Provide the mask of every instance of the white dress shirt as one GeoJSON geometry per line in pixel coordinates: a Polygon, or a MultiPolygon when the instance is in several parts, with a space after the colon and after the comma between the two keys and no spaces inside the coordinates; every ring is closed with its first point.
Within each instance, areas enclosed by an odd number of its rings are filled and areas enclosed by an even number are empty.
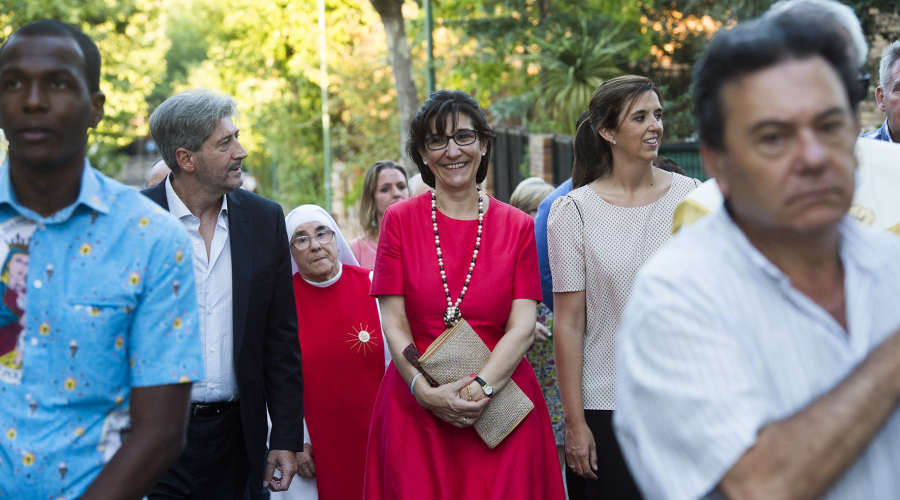
{"type": "Polygon", "coordinates": [[[170,213],[182,222],[193,242],[193,264],[199,309],[206,379],[193,385],[190,399],[195,403],[206,403],[236,401],[239,396],[233,356],[233,319],[232,266],[227,213],[227,197],[223,196],[222,206],[219,212],[208,258],[205,243],[199,232],[200,219],[192,214],[173,189],[169,176],[166,180],[166,192],[170,213]]]}
{"type": "MultiPolygon", "coordinates": [[[[720,210],[683,230],[647,264],[638,277],[619,330],[617,401],[614,424],[624,455],[646,498],[681,500],[722,497],[715,489],[723,477],[756,441],[758,432],[766,425],[793,416],[843,381],[875,347],[900,327],[900,238],[865,228],[847,216],[841,224],[841,259],[844,267],[847,331],[818,304],[791,286],[790,279],[760,253],[733,222],[726,210],[720,210]]],[[[895,411],[861,456],[821,498],[830,500],[900,498],[900,412],[895,411]]]]}

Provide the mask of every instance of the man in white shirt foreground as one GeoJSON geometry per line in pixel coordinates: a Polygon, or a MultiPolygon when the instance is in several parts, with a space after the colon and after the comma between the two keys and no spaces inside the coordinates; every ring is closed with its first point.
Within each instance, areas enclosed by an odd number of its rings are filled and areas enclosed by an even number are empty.
{"type": "Polygon", "coordinates": [[[801,19],[755,20],[714,36],[695,72],[695,97],[704,163],[725,197],[725,208],[683,230],[647,264],[637,280],[619,330],[616,431],[626,458],[645,496],[654,499],[741,498],[800,499],[900,498],[900,412],[900,238],[866,229],[847,216],[854,190],[854,145],[859,125],[857,70],[841,37],[831,36],[831,28],[801,19]]]}

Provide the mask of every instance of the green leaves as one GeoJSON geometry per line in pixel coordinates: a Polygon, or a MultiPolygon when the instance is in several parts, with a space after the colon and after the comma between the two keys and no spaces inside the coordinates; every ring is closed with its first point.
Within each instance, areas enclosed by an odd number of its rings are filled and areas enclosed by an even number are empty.
{"type": "Polygon", "coordinates": [[[535,105],[548,110],[550,116],[567,128],[569,134],[574,134],[576,121],[579,115],[587,109],[593,92],[607,79],[624,74],[620,67],[624,62],[622,55],[632,44],[630,40],[614,42],[619,33],[621,25],[600,35],[595,35],[589,32],[586,21],[581,21],[581,29],[568,36],[559,37],[550,42],[540,39],[535,41],[541,51],[523,56],[523,60],[540,64],[541,77],[535,105]]]}

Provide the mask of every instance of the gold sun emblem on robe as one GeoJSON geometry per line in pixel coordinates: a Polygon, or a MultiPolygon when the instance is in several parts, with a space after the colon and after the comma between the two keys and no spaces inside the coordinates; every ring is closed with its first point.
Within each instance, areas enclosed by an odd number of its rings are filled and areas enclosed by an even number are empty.
{"type": "Polygon", "coordinates": [[[375,341],[374,336],[369,330],[367,324],[364,328],[360,323],[360,328],[353,327],[354,329],[354,333],[348,333],[352,338],[346,341],[351,343],[351,349],[355,349],[357,353],[362,352],[364,356],[373,351],[378,345],[375,341]]]}

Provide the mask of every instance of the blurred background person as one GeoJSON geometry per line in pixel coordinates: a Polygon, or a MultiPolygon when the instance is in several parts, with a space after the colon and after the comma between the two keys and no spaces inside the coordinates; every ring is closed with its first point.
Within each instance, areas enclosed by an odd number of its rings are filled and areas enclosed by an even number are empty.
{"type": "Polygon", "coordinates": [[[373,270],[378,243],[381,221],[388,206],[408,198],[409,194],[406,170],[396,162],[389,160],[382,160],[373,164],[366,173],[363,183],[363,189],[359,214],[359,223],[363,233],[349,242],[350,249],[361,267],[373,270]]]}
{"type": "MultiPolygon", "coordinates": [[[[553,344],[550,338],[552,334],[553,314],[542,301],[537,307],[537,318],[534,335],[534,342],[525,355],[534,370],[539,382],[550,414],[553,432],[561,467],[564,466],[564,455],[565,433],[562,406],[558,385],[553,344]]],[[[521,181],[511,195],[510,204],[524,212],[534,219],[537,214],[538,206],[555,188],[539,177],[532,177],[521,181]]]]}
{"type": "Polygon", "coordinates": [[[676,173],[683,175],[685,175],[683,169],[673,160],[667,157],[663,156],[657,156],[657,160],[654,160],[653,165],[658,168],[665,171],[676,173]]]}
{"type": "Polygon", "coordinates": [[[484,181],[495,136],[477,102],[464,92],[443,90],[433,93],[411,121],[407,151],[433,192],[390,207],[384,217],[371,293],[378,297],[393,362],[384,374],[370,429],[364,498],[368,500],[407,498],[438,500],[505,498],[544,500],[562,500],[564,493],[549,416],[535,374],[523,357],[532,343],[540,292],[532,220],[520,211],[483,194],[477,184],[484,181]],[[460,314],[492,351],[486,365],[475,374],[433,388],[403,353],[413,347],[421,353],[453,323],[450,317],[460,314]],[[512,379],[535,406],[495,448],[489,448],[472,427],[495,391],[500,394],[512,379]]]}
{"type": "Polygon", "coordinates": [[[409,191],[411,197],[419,195],[429,191],[430,187],[422,181],[422,176],[419,172],[409,179],[408,187],[409,191]]]}
{"type": "Polygon", "coordinates": [[[663,133],[660,91],[649,78],[631,75],[614,78],[600,85],[591,98],[589,119],[581,124],[576,134],[572,192],[554,202],[548,218],[548,244],[555,300],[554,345],[565,418],[567,467],[570,498],[578,498],[578,482],[583,486],[585,499],[639,499],[640,494],[622,456],[612,428],[612,414],[615,407],[615,382],[616,330],[639,268],[669,239],[673,211],[682,198],[699,185],[699,181],[653,167],[663,133]]]}
{"type": "MultiPolygon", "coordinates": [[[[859,20],[853,9],[837,1],[831,0],[782,0],[772,5],[762,16],[778,23],[789,23],[798,18],[803,18],[824,30],[828,30],[835,36],[843,37],[847,43],[846,49],[850,58],[856,62],[859,76],[857,101],[863,101],[867,97],[870,76],[865,69],[868,60],[869,48],[859,20]]],[[[715,178],[710,178],[680,203],[673,216],[672,233],[678,232],[681,228],[692,224],[706,215],[717,211],[723,204],[723,198],[715,178]]],[[[863,168],[874,158],[882,157],[883,153],[877,151],[866,153],[873,147],[857,140],[857,156],[863,168]]],[[[886,128],[882,127],[862,136],[866,138],[885,140],[884,136],[878,134],[886,128]]]]}
{"type": "Polygon", "coordinates": [[[146,183],[145,188],[154,187],[166,179],[171,170],[162,158],[157,158],[151,165],[146,174],[146,183]]]}
{"type": "MultiPolygon", "coordinates": [[[[335,221],[324,209],[315,205],[302,205],[288,214],[286,221],[291,247],[294,295],[297,309],[304,381],[305,424],[308,431],[308,443],[298,457],[298,475],[306,479],[315,478],[319,500],[341,500],[362,497],[368,432],[376,395],[385,370],[386,349],[375,298],[369,296],[370,271],[359,266],[335,221]]],[[[311,494],[301,495],[298,489],[307,485],[297,480],[298,492],[295,496],[274,494],[272,498],[309,499],[311,494]]]]}

